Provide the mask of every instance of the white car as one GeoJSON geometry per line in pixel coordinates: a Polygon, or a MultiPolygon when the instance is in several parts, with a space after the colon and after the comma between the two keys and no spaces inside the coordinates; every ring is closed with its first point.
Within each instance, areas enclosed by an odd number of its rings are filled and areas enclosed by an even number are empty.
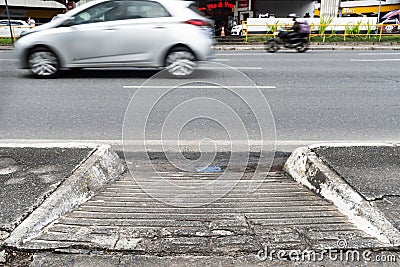
{"type": "Polygon", "coordinates": [[[21,33],[31,28],[31,26],[26,22],[22,20],[10,20],[10,25],[9,23],[8,19],[2,19],[4,20],[0,20],[0,37],[4,37],[9,38],[11,37],[9,24],[10,26],[11,23],[12,33],[13,31],[13,37],[20,37],[21,33]]]}
{"type": "Polygon", "coordinates": [[[243,32],[242,28],[243,30],[242,24],[239,25],[233,26],[231,30],[231,35],[235,35],[244,36],[245,34],[246,27],[243,32]]]}
{"type": "Polygon", "coordinates": [[[191,2],[178,0],[95,0],[78,7],[54,19],[48,23],[37,27],[23,34],[15,45],[21,67],[29,69],[35,77],[55,77],[61,69],[76,68],[74,69],[100,67],[166,67],[171,74],[177,76],[183,76],[191,74],[195,69],[197,61],[204,61],[213,57],[213,51],[212,46],[214,42],[210,20],[191,10],[191,2]]]}

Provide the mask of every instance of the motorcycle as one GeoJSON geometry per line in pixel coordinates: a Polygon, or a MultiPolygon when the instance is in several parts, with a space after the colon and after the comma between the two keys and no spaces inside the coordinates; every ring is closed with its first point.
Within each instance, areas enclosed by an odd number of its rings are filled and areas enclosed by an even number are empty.
{"type": "Polygon", "coordinates": [[[277,33],[274,33],[274,37],[268,40],[265,45],[266,45],[266,49],[267,51],[272,53],[278,51],[281,47],[282,46],[289,49],[295,49],[299,52],[302,53],[308,50],[309,47],[308,34],[300,33],[296,33],[284,31],[281,31],[277,33]]]}

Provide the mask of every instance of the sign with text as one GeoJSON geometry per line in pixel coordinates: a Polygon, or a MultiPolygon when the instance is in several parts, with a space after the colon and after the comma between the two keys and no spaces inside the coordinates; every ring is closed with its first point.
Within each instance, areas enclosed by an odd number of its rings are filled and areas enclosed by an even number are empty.
{"type": "Polygon", "coordinates": [[[249,10],[250,5],[250,1],[248,0],[239,0],[238,3],[238,9],[245,10],[249,10]]]}
{"type": "Polygon", "coordinates": [[[212,11],[210,10],[221,9],[234,9],[235,5],[232,3],[228,1],[217,1],[215,2],[211,2],[207,4],[207,10],[212,11]]]}

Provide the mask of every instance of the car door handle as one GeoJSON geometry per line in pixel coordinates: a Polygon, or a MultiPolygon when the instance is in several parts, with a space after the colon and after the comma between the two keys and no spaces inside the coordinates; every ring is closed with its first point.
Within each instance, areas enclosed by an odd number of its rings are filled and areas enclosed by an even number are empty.
{"type": "Polygon", "coordinates": [[[157,25],[153,28],[158,29],[165,29],[166,27],[162,25],[157,25]]]}

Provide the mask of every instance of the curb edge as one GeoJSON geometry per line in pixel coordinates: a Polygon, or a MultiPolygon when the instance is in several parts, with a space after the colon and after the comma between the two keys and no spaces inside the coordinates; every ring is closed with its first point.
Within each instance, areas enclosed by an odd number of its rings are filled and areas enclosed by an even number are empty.
{"type": "Polygon", "coordinates": [[[400,245],[400,232],[389,222],[381,211],[372,205],[357,192],[341,177],[329,167],[308,147],[300,147],[293,152],[285,164],[284,169],[287,172],[298,182],[312,191],[330,201],[337,207],[340,212],[347,216],[350,221],[357,226],[357,228],[376,238],[387,245],[393,247],[400,245]]]}
{"type": "Polygon", "coordinates": [[[25,243],[38,235],[46,227],[75,207],[83,203],[106,184],[115,179],[126,169],[117,154],[111,150],[109,145],[99,145],[89,157],[84,160],[66,180],[38,207],[19,225],[15,228],[7,239],[3,243],[4,247],[10,247],[23,248],[25,243]]]}

